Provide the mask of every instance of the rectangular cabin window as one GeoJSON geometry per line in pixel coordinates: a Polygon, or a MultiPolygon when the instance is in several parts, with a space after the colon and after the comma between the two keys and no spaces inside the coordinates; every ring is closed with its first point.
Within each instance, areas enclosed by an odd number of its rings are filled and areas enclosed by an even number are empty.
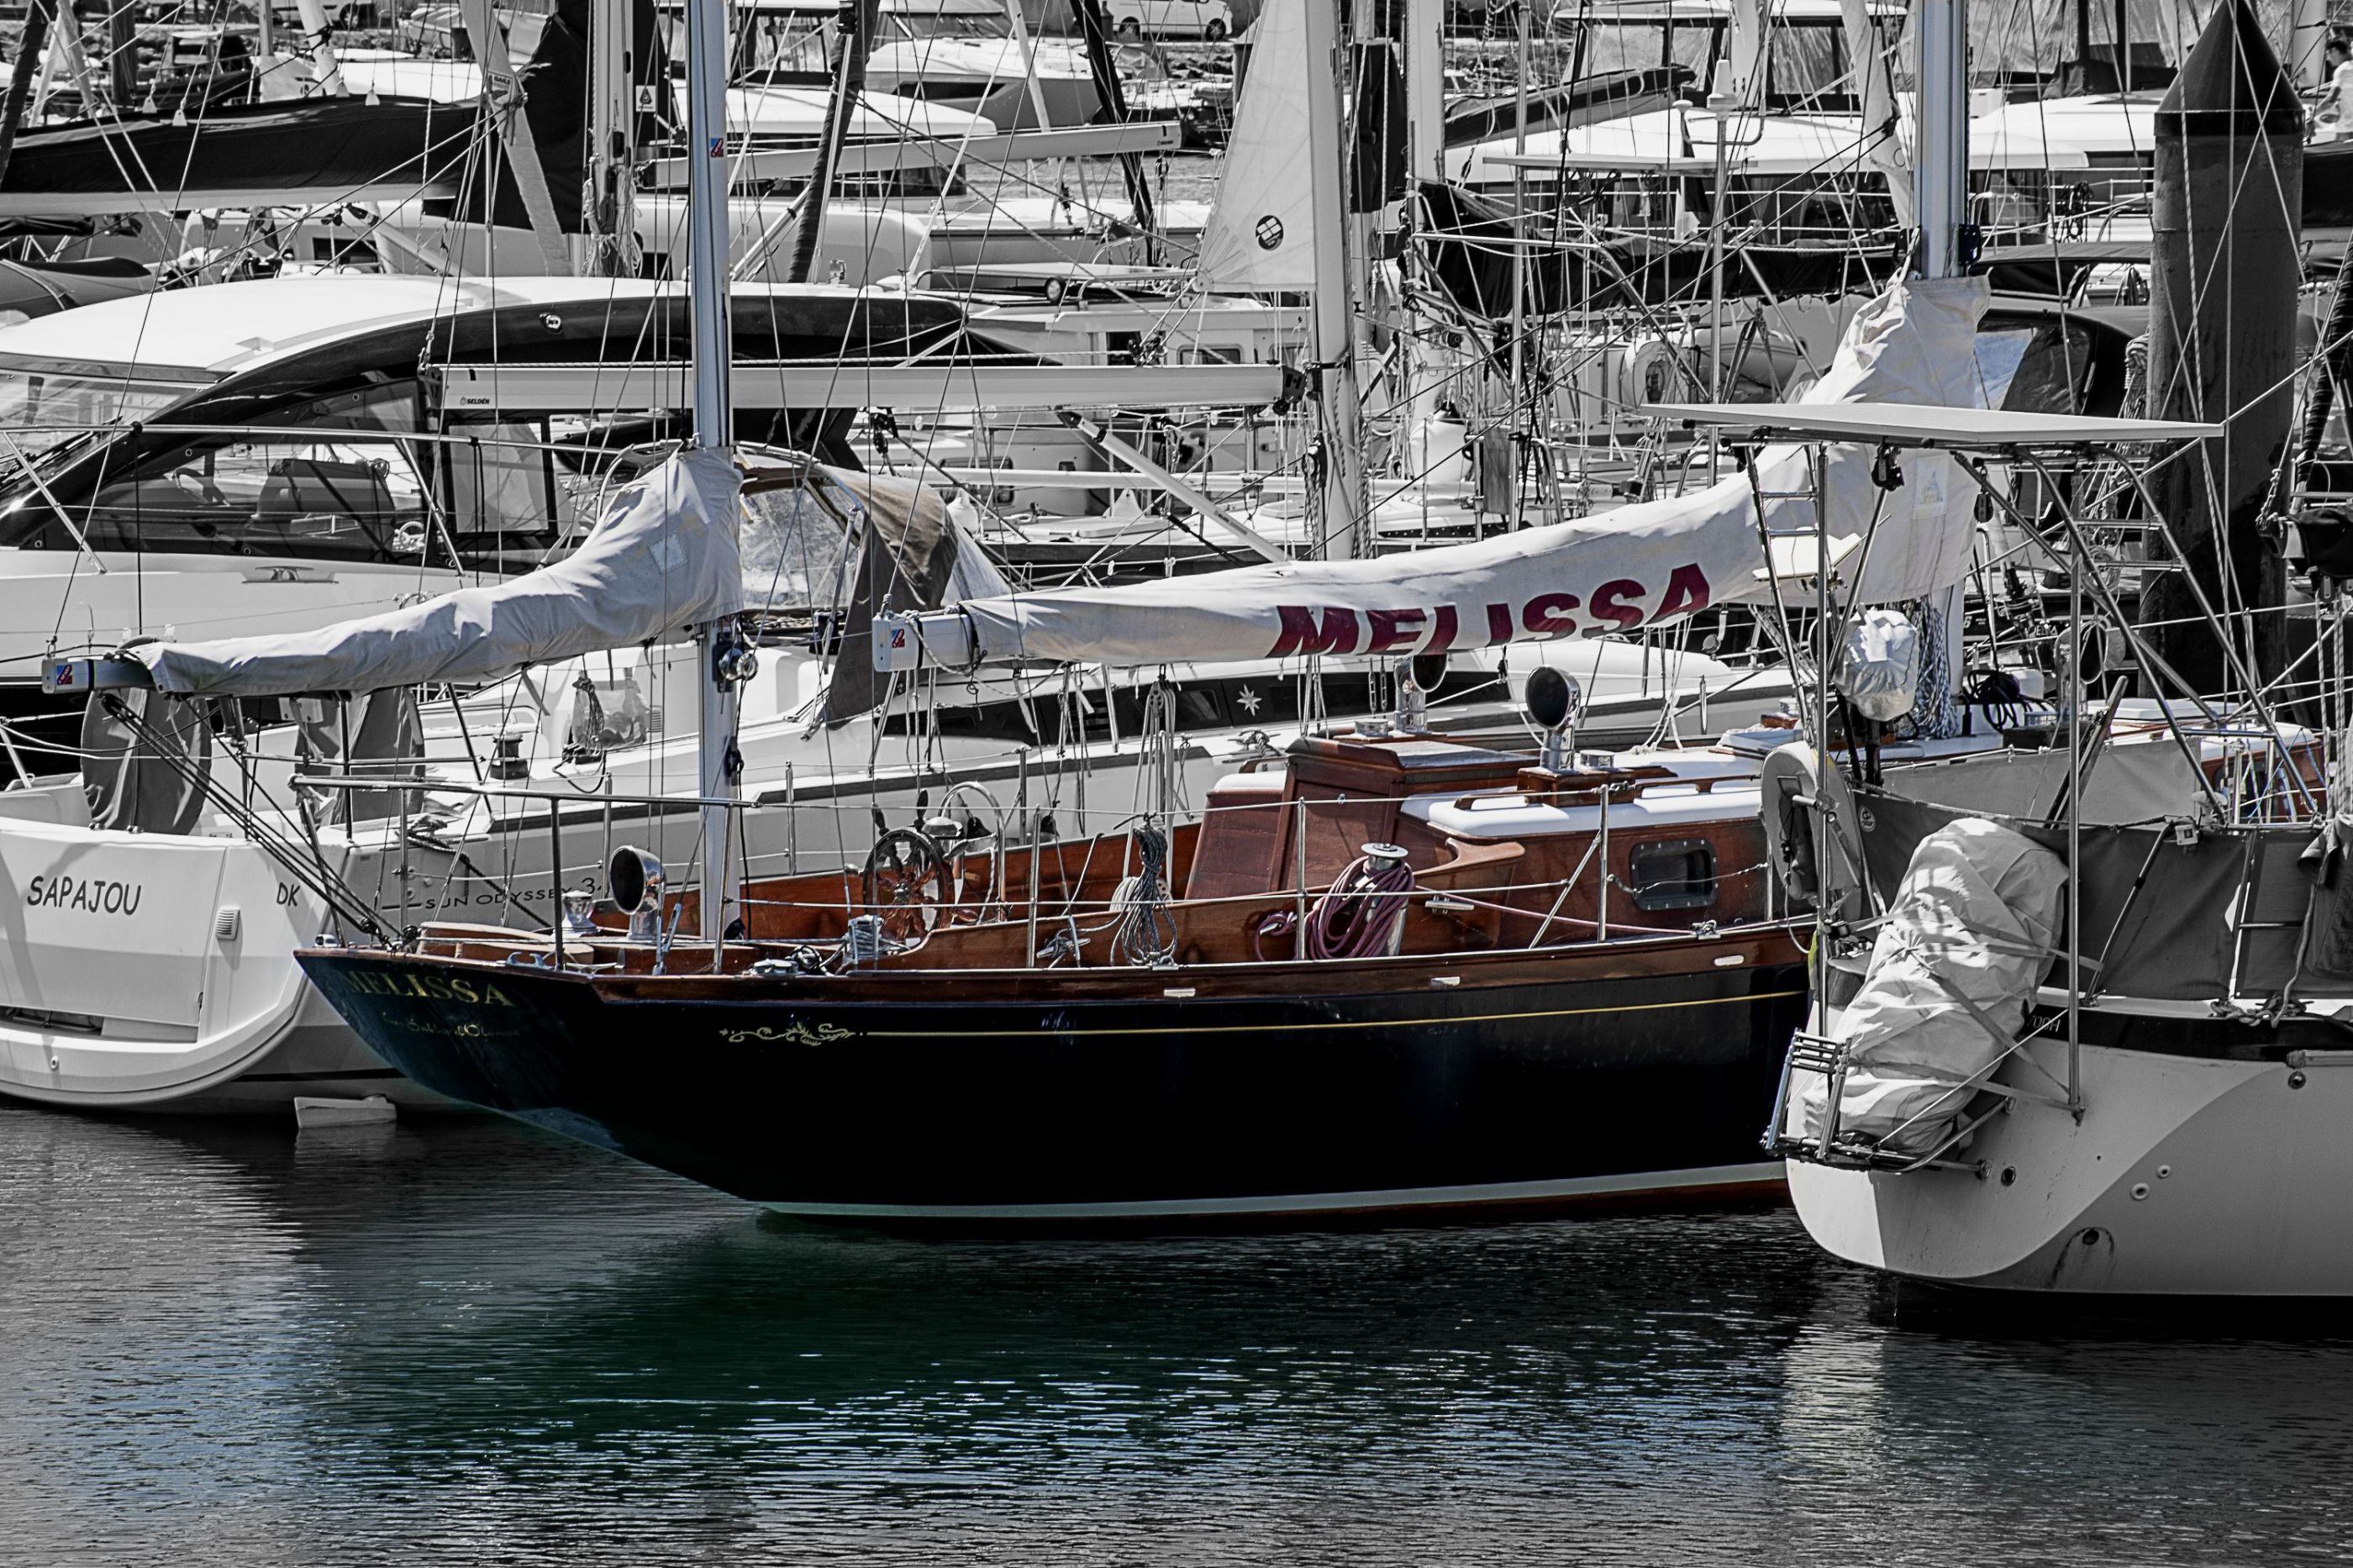
{"type": "Polygon", "coordinates": [[[543,549],[550,542],[577,542],[603,515],[602,510],[617,489],[603,471],[591,471],[596,453],[594,434],[568,427],[566,437],[579,440],[579,456],[566,450],[563,462],[550,446],[554,438],[551,422],[544,419],[499,422],[452,421],[450,433],[478,437],[476,444],[441,444],[428,449],[437,468],[437,492],[457,547],[468,554],[543,549]]]}
{"type": "Polygon", "coordinates": [[[97,548],[385,562],[419,559],[427,548],[430,508],[407,447],[389,436],[322,429],[313,437],[207,437],[100,487],[87,508],[85,531],[97,548]]]}
{"type": "Polygon", "coordinates": [[[1832,26],[1785,26],[1776,29],[1767,58],[1767,102],[1770,108],[1818,112],[1854,112],[1856,99],[1841,27],[1832,26]]]}
{"type": "Polygon", "coordinates": [[[77,374],[69,364],[0,354],[0,428],[7,431],[9,457],[25,458],[100,426],[150,417],[204,390],[210,384],[199,372],[189,372],[183,380],[158,376],[137,378],[132,372],[91,364],[77,374]]]}
{"type": "Polygon", "coordinates": [[[433,508],[414,449],[400,436],[416,426],[417,384],[406,380],[375,384],[312,402],[265,411],[254,422],[268,428],[250,435],[212,432],[182,445],[121,443],[130,461],[117,467],[113,451],[100,453],[101,476],[81,509],[84,531],[98,549],[404,563],[420,558],[427,549],[433,508]]]}
{"type": "Polygon", "coordinates": [[[1638,844],[1630,852],[1630,875],[1637,908],[1646,911],[1699,910],[1714,905],[1717,888],[1712,844],[1705,840],[1670,840],[1638,844]]]}

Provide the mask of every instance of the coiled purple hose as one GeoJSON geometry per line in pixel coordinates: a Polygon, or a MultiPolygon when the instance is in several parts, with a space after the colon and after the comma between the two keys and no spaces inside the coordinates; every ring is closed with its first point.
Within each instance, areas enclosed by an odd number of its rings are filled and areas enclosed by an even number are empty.
{"type": "Polygon", "coordinates": [[[1305,955],[1310,959],[1365,958],[1387,952],[1417,881],[1411,867],[1401,859],[1377,859],[1368,856],[1356,858],[1309,910],[1303,945],[1305,955]]]}

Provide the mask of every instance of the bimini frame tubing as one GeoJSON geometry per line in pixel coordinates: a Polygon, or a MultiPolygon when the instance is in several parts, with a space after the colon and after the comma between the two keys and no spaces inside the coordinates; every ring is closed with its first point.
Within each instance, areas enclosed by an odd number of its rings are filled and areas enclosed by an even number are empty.
{"type": "MultiPolygon", "coordinates": [[[[1832,612],[1852,612],[1832,603],[1829,500],[1820,480],[1832,445],[1870,444],[1887,458],[1905,450],[1949,452],[1961,470],[2070,576],[2071,638],[2081,639],[2081,583],[2091,561],[2076,520],[2060,504],[2069,548],[2063,553],[1989,481],[1988,459],[2026,463],[2047,477],[2041,454],[2101,447],[2164,446],[2211,437],[2221,428],[2213,425],[1872,404],[1762,405],[1661,405],[1660,417],[1806,442],[1812,447],[1816,468],[1816,689],[1811,710],[1818,778],[1830,770],[1828,723],[1831,687],[1828,638],[1832,612]]],[[[1814,994],[1812,1026],[1795,1040],[1780,1079],[1765,1146],[1788,1157],[1852,1164],[1856,1156],[1834,1156],[1836,1098],[1847,1069],[1844,1052],[1828,1035],[1826,973],[1834,942],[1849,933],[1826,900],[1818,900],[1811,980],[1814,994]],[[1831,1101],[1819,1139],[1792,1138],[1787,1131],[1795,1079],[1801,1071],[1829,1078],[1831,1101]]],[[[2066,1110],[2083,1115],[2080,1017],[2083,955],[2074,869],[2081,831],[2082,698],[2080,659],[2070,659],[2071,786],[2066,795],[2070,877],[2068,935],[2066,1110]]],[[[1863,1162],[1902,1171],[1952,1164],[1940,1157],[1977,1123],[1965,1116],[1961,1128],[1925,1156],[1863,1162]]],[[[2133,636],[2105,584],[2093,578],[2100,605],[2133,636]]],[[[2165,719],[2203,786],[2204,773],[2168,710],[2165,719]]],[[[2011,1099],[2021,1091],[1982,1083],[1991,1068],[1953,1090],[1989,1088],[2011,1099]]],[[[1819,790],[1807,807],[1817,816],[1829,809],[1819,790]]],[[[2159,668],[2135,638],[2132,643],[2146,669],[2159,668]]],[[[1832,826],[1823,820],[1816,826],[1818,842],[1832,826]]],[[[2006,1041],[2005,1061],[2022,1041],[2006,1041]]],[[[2132,474],[2131,465],[2119,450],[2116,459],[2132,474]]],[[[1860,552],[1866,561],[1871,541],[1867,533],[1860,552]]],[[[2136,473],[2133,492],[2147,493],[2136,473]]]]}

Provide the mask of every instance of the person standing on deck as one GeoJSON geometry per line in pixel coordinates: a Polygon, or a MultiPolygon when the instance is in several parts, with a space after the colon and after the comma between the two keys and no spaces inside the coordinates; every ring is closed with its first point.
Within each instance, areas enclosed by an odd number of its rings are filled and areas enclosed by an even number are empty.
{"type": "Polygon", "coordinates": [[[2353,43],[2342,35],[2331,36],[2324,48],[2324,59],[2328,75],[2314,107],[2315,141],[2334,141],[2348,135],[2349,121],[2353,121],[2353,43]]]}

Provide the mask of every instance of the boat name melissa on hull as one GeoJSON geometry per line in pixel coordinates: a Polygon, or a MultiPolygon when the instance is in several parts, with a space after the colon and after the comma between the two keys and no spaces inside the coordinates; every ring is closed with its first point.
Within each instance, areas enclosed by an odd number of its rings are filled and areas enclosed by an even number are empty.
{"type": "Polygon", "coordinates": [[[1467,644],[1460,640],[1463,614],[1456,605],[1356,610],[1345,605],[1275,605],[1282,631],[1265,657],[1278,659],[1314,655],[1385,654],[1401,651],[1437,653],[1465,646],[1505,646],[1525,637],[1543,639],[1633,632],[1645,624],[1698,613],[1713,603],[1706,575],[1698,563],[1685,563],[1672,570],[1658,608],[1646,613],[1636,601],[1650,598],[1650,590],[1640,581],[1620,576],[1593,589],[1588,605],[1575,594],[1555,590],[1541,591],[1521,601],[1516,611],[1509,601],[1483,605],[1484,634],[1467,644]],[[1583,605],[1593,622],[1583,625],[1571,614],[1583,605]]]}
{"type": "Polygon", "coordinates": [[[466,976],[447,976],[420,970],[405,973],[376,973],[362,972],[352,973],[348,982],[354,989],[372,995],[414,997],[432,1001],[457,1002],[473,1005],[513,1007],[514,1003],[495,983],[485,980],[479,983],[466,976]]]}

